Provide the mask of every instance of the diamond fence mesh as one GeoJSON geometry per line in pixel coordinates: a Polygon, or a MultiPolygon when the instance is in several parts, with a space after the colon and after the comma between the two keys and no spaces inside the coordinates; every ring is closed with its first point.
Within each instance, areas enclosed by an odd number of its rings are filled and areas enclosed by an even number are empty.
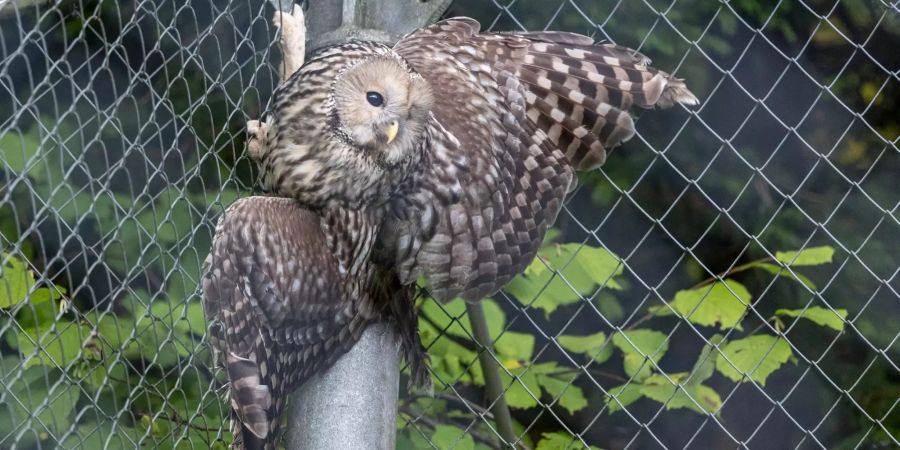
{"type": "MultiPolygon", "coordinates": [[[[476,17],[489,30],[570,30],[641,50],[659,67],[684,78],[702,101],[698,108],[639,112],[638,136],[613,153],[603,170],[583,175],[540,255],[524,274],[483,305],[518,448],[896,448],[900,443],[898,336],[900,329],[898,149],[900,122],[900,11],[895,1],[540,0],[462,1],[448,13],[476,17]]],[[[276,30],[269,22],[273,9],[265,1],[84,0],[78,1],[0,0],[0,448],[222,448],[230,442],[222,375],[212,366],[197,286],[217,215],[234,199],[253,193],[255,174],[244,153],[246,120],[259,118],[277,82],[276,30]]],[[[404,393],[399,401],[398,448],[503,449],[485,382],[464,303],[440,304],[422,293],[419,329],[431,357],[435,394],[404,393]]]]}

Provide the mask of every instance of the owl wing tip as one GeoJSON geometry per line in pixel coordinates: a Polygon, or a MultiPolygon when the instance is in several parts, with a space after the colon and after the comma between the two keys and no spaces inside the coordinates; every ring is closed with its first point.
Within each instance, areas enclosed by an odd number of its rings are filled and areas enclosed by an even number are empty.
{"type": "Polygon", "coordinates": [[[657,103],[660,107],[665,108],[670,107],[677,103],[689,106],[694,106],[700,103],[699,99],[688,89],[682,79],[672,78],[666,87],[657,103]]]}

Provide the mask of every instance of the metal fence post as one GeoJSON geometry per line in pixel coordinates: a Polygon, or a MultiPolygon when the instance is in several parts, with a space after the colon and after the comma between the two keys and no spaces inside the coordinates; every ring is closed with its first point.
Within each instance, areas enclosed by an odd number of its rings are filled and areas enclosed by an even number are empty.
{"type": "Polygon", "coordinates": [[[396,406],[399,390],[399,366],[398,338],[390,325],[380,323],[371,326],[364,332],[358,343],[329,369],[306,382],[292,395],[287,409],[288,421],[285,445],[288,450],[340,449],[361,449],[386,450],[394,448],[396,425],[396,406]]]}
{"type": "MultiPolygon", "coordinates": [[[[285,443],[287,450],[354,449],[389,450],[395,448],[396,420],[400,365],[398,337],[391,326],[380,323],[371,326],[365,331],[356,345],[330,368],[302,385],[291,397],[287,409],[287,425],[285,443]]],[[[446,10],[452,0],[324,0],[309,3],[306,12],[307,40],[306,51],[311,52],[319,48],[352,39],[364,39],[390,43],[396,41],[403,35],[435,20],[446,10]]],[[[269,0],[278,10],[291,11],[292,3],[284,0],[269,0]]]]}

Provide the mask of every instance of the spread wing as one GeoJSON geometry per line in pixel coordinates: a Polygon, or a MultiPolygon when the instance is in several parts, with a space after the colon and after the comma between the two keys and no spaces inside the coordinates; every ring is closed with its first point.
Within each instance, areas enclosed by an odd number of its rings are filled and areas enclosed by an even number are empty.
{"type": "Polygon", "coordinates": [[[345,277],[322,232],[319,217],[301,208],[294,200],[268,197],[253,197],[236,201],[226,212],[218,224],[203,286],[203,307],[211,326],[211,340],[229,377],[233,428],[236,440],[241,440],[247,449],[275,440],[285,395],[317,371],[329,365],[355,343],[370,319],[369,315],[360,313],[357,301],[352,301],[345,277]]]}
{"type": "Polygon", "coordinates": [[[605,161],[606,151],[634,135],[633,120],[626,110],[633,105],[645,107],[697,102],[681,81],[646,65],[650,61],[630,50],[609,44],[596,44],[588,37],[570,33],[480,33],[479,22],[465,17],[443,21],[405,37],[393,48],[431,84],[435,99],[431,124],[430,159],[411,193],[395,201],[396,218],[389,218],[380,238],[383,254],[395,264],[404,283],[425,275],[436,298],[448,299],[458,295],[471,301],[492,294],[525,268],[533,258],[548,227],[555,221],[576,171],[597,167],[605,161]]]}

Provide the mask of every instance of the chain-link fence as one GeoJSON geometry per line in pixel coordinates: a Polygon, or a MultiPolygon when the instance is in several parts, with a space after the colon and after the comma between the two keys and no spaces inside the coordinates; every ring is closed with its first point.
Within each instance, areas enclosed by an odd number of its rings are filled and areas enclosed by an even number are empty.
{"type": "MultiPolygon", "coordinates": [[[[613,153],[603,170],[583,175],[536,262],[501,293],[483,303],[518,448],[897,448],[900,437],[900,374],[897,343],[900,330],[898,178],[900,174],[900,10],[895,2],[869,0],[785,1],[642,0],[462,0],[449,13],[476,17],[489,30],[570,30],[637,49],[654,59],[654,65],[684,78],[702,101],[698,108],[639,112],[638,136],[613,153]]],[[[277,82],[273,8],[264,1],[83,0],[0,0],[0,409],[0,448],[222,448],[230,442],[222,375],[211,366],[198,287],[201,263],[208,252],[215,218],[229,202],[254,190],[254,172],[244,153],[246,120],[259,118],[277,82]]],[[[431,356],[435,395],[404,393],[399,401],[398,448],[501,448],[498,428],[484,390],[485,376],[463,302],[439,303],[421,297],[419,330],[431,356]]]]}

